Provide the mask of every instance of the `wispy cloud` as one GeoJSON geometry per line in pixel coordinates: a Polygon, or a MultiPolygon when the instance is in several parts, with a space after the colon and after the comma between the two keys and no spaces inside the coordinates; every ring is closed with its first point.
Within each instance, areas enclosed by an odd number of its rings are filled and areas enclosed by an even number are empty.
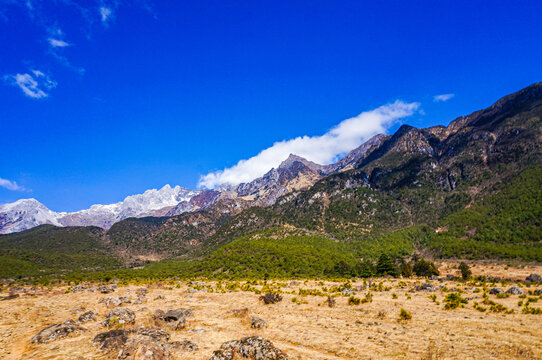
{"type": "Polygon", "coordinates": [[[451,93],[449,94],[444,94],[436,95],[433,97],[433,101],[436,102],[445,102],[449,100],[455,96],[455,94],[451,93]]]}
{"type": "Polygon", "coordinates": [[[101,20],[104,25],[107,26],[113,15],[113,11],[111,7],[105,6],[101,6],[99,9],[101,17],[101,20]]]}
{"type": "Polygon", "coordinates": [[[6,188],[6,189],[14,191],[26,191],[26,189],[22,186],[18,185],[15,181],[11,181],[6,179],[0,178],[0,187],[6,188]]]}
{"type": "Polygon", "coordinates": [[[271,147],[263,150],[257,155],[246,160],[242,160],[232,167],[210,173],[201,177],[199,183],[200,187],[213,188],[222,184],[236,184],[249,182],[263,175],[271,169],[275,168],[291,154],[295,154],[320,164],[327,164],[337,159],[337,157],[355,148],[374,135],[384,132],[400,119],[412,115],[419,107],[420,103],[406,103],[399,100],[391,104],[385,105],[373,110],[362,113],[355,117],[344,120],[323,135],[310,137],[306,136],[274,143],[271,147]]]}
{"type": "Polygon", "coordinates": [[[53,38],[48,38],[48,41],[51,47],[56,48],[60,47],[61,48],[70,46],[71,45],[67,42],[66,41],[53,38]]]}
{"type": "Polygon", "coordinates": [[[4,76],[4,79],[7,83],[20,88],[26,96],[36,99],[44,98],[49,95],[49,91],[57,86],[57,83],[44,73],[38,70],[33,70],[29,73],[10,75],[4,76]]]}

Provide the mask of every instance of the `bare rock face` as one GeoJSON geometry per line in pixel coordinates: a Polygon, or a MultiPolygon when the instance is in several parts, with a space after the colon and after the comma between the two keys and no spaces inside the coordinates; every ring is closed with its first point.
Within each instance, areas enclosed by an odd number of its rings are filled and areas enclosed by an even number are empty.
{"type": "Polygon", "coordinates": [[[229,341],[221,345],[220,349],[214,352],[210,359],[211,360],[235,360],[240,359],[263,360],[287,360],[289,359],[288,355],[284,354],[281,350],[275,347],[270,341],[258,336],[251,337],[247,337],[240,340],[229,341]]]}
{"type": "Polygon", "coordinates": [[[63,323],[55,324],[43,329],[37,334],[31,338],[31,343],[47,343],[55,340],[61,338],[65,337],[73,333],[79,333],[86,330],[81,327],[72,320],[67,320],[63,323]]]}
{"type": "Polygon", "coordinates": [[[90,311],[88,311],[84,313],[78,318],[78,322],[87,322],[91,321],[96,320],[96,316],[94,312],[90,311]]]}
{"type": "Polygon", "coordinates": [[[99,345],[99,350],[114,351],[118,351],[123,348],[128,339],[129,332],[125,330],[110,330],[96,335],[92,342],[93,345],[99,345]]]}
{"type": "Polygon", "coordinates": [[[132,310],[122,307],[120,307],[113,310],[108,313],[104,322],[103,321],[103,325],[109,327],[118,324],[135,324],[135,314],[132,310]]]}

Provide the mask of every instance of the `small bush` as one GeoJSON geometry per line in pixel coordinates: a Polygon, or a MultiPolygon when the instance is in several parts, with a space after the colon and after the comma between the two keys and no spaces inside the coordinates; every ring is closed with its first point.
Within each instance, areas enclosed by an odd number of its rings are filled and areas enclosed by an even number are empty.
{"type": "Polygon", "coordinates": [[[463,304],[469,303],[466,299],[462,298],[460,294],[458,293],[450,293],[448,294],[447,294],[443,301],[445,302],[445,309],[447,310],[451,309],[455,309],[459,307],[463,307],[463,304]]]}
{"type": "Polygon", "coordinates": [[[412,319],[412,314],[408,311],[403,308],[401,308],[399,315],[399,320],[402,321],[407,321],[412,319]]]}
{"type": "Polygon", "coordinates": [[[267,294],[260,296],[259,299],[260,300],[264,302],[264,304],[274,304],[278,302],[282,301],[282,297],[280,294],[276,293],[267,293],[267,294]]]}
{"type": "Polygon", "coordinates": [[[354,296],[350,296],[348,302],[349,305],[359,305],[361,303],[361,299],[354,296]]]}
{"type": "Polygon", "coordinates": [[[465,262],[461,262],[459,266],[463,280],[467,280],[472,276],[472,272],[469,267],[465,262]]]}

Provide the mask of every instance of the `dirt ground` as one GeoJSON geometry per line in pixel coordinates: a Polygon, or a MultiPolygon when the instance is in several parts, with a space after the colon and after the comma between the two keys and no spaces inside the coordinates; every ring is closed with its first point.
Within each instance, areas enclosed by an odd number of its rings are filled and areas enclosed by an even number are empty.
{"type": "MultiPolygon", "coordinates": [[[[470,301],[461,308],[445,311],[443,299],[448,292],[441,290],[433,292],[411,290],[415,285],[423,283],[425,279],[374,279],[373,284],[381,283],[383,291],[371,290],[372,301],[358,305],[348,305],[348,296],[336,296],[336,307],[328,308],[325,296],[299,296],[299,289],[327,290],[342,283],[310,281],[290,285],[290,281],[279,281],[288,285],[282,288],[284,300],[276,304],[264,305],[254,292],[242,291],[220,293],[214,292],[189,292],[190,287],[184,282],[178,287],[166,285],[148,284],[147,302],[139,305],[128,304],[123,305],[136,312],[136,326],[153,326],[152,313],[157,309],[191,308],[195,316],[183,330],[169,331],[172,341],[189,339],[199,345],[199,351],[176,353],[177,359],[207,359],[223,342],[253,335],[259,335],[271,341],[292,359],[334,360],[339,359],[542,359],[542,315],[523,314],[518,306],[519,294],[502,299],[490,294],[488,299],[514,310],[513,314],[477,311],[473,306],[474,302],[483,303],[483,286],[452,281],[430,281],[433,285],[464,290],[462,296],[470,301]],[[267,329],[251,329],[249,316],[239,317],[233,316],[227,311],[248,307],[249,313],[267,320],[267,329]],[[402,307],[412,314],[412,320],[399,321],[399,313],[402,307]],[[436,295],[437,305],[430,297],[436,295]],[[291,302],[294,297],[298,299],[298,303],[291,302]],[[165,299],[156,299],[162,294],[165,299]]],[[[114,359],[116,354],[100,352],[91,342],[95,335],[108,330],[101,323],[110,310],[98,300],[111,296],[128,296],[133,300],[137,297],[135,290],[145,285],[119,286],[114,293],[106,294],[95,292],[66,292],[67,287],[53,287],[37,290],[34,294],[19,292],[20,298],[0,301],[0,359],[114,359]],[[77,308],[95,311],[98,320],[81,324],[87,331],[43,344],[31,344],[29,339],[44,327],[70,319],[77,320],[80,313],[73,311],[77,308]]],[[[523,279],[531,273],[542,274],[542,266],[518,268],[486,264],[473,267],[474,274],[488,274],[523,279]]],[[[445,263],[440,266],[441,276],[447,273],[457,275],[456,264],[445,263]]],[[[363,299],[367,290],[357,290],[355,296],[363,299]]],[[[351,284],[353,288],[364,285],[362,279],[351,284]]],[[[527,291],[542,287],[521,285],[527,291]]],[[[514,284],[494,285],[506,290],[514,284]]],[[[532,307],[542,307],[541,300],[532,303],[532,307]]],[[[205,283],[216,289],[216,282],[205,283]]]]}

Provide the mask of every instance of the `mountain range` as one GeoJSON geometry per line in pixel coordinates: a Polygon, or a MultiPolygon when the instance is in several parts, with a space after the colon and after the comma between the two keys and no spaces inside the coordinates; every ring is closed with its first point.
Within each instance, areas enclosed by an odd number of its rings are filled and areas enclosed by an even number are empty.
{"type": "Polygon", "coordinates": [[[277,169],[272,169],[263,176],[250,182],[232,186],[224,185],[215,190],[191,190],[178,186],[172,187],[168,184],[161,188],[148,190],[143,193],[126,197],[123,201],[107,205],[93,205],[88,209],[75,212],[54,212],[35,199],[22,199],[12,203],[0,205],[0,235],[26,230],[39,225],[48,224],[58,226],[96,226],[107,230],[115,223],[130,217],[167,216],[174,216],[185,212],[205,209],[220,200],[238,200],[237,205],[239,210],[252,206],[269,206],[274,204],[277,198],[292,191],[308,188],[322,178],[333,173],[350,169],[371,147],[379,144],[387,136],[376,135],[336,163],[328,165],[319,165],[293,154],[283,161],[277,169]]]}
{"type": "Polygon", "coordinates": [[[542,83],[537,83],[499,100],[489,107],[451,121],[448,126],[435,126],[423,129],[402,125],[393,135],[377,135],[334,164],[319,165],[292,154],[277,168],[249,183],[195,191],[169,186],[129,197],[125,201],[111,205],[94,205],[91,209],[69,214],[52,212],[34,200],[23,200],[0,207],[0,226],[3,232],[18,232],[0,236],[0,257],[20,273],[34,274],[49,267],[50,271],[121,267],[159,260],[169,269],[173,261],[190,261],[182,270],[191,276],[222,273],[232,277],[268,273],[278,276],[337,274],[344,275],[346,270],[384,254],[397,258],[409,257],[415,254],[447,258],[542,260],[542,83]],[[73,262],[84,264],[75,269],[73,262]]]}

